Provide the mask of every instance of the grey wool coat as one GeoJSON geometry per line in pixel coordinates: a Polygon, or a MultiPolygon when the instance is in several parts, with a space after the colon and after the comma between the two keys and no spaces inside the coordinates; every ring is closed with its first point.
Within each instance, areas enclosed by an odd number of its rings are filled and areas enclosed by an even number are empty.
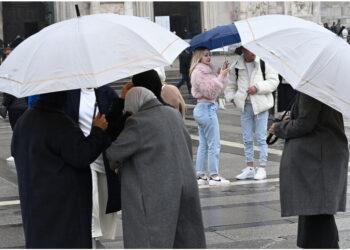
{"type": "Polygon", "coordinates": [[[345,211],[346,207],[346,193],[349,155],[347,138],[344,131],[344,125],[342,115],[335,110],[311,97],[301,93],[296,94],[296,100],[291,112],[291,119],[280,122],[275,124],[275,136],[286,139],[285,146],[280,165],[280,190],[281,210],[282,216],[306,215],[329,214],[334,214],[339,211],[345,211]]]}
{"type": "Polygon", "coordinates": [[[206,248],[198,188],[192,163],[192,149],[191,140],[180,113],[174,108],[162,105],[158,100],[154,99],[144,104],[138,112],[128,118],[123,131],[106,151],[112,169],[120,168],[122,210],[124,246],[128,248],[206,248]]]}

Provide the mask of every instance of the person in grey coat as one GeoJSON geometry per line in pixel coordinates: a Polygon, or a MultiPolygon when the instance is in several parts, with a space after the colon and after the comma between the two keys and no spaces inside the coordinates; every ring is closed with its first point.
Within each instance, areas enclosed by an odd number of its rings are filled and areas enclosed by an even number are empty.
{"type": "Polygon", "coordinates": [[[124,129],[118,137],[106,151],[112,169],[120,172],[121,184],[122,215],[124,248],[205,248],[206,244],[197,184],[192,163],[192,150],[191,139],[179,112],[173,108],[160,103],[152,92],[142,87],[135,87],[128,91],[125,100],[125,110],[133,114],[126,121],[124,129]]]}
{"type": "Polygon", "coordinates": [[[292,107],[290,119],[272,125],[269,132],[286,140],[280,165],[280,195],[282,216],[299,216],[298,234],[297,245],[303,248],[339,248],[338,242],[339,240],[338,233],[334,218],[334,214],[339,211],[346,211],[346,196],[349,154],[347,138],[344,131],[344,126],[342,114],[306,94],[297,92],[295,105],[292,107]]]}

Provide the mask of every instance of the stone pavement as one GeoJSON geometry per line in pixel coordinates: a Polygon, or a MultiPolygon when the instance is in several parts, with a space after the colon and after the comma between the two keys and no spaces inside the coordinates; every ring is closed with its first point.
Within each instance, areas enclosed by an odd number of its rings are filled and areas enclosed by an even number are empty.
{"type": "MultiPolygon", "coordinates": [[[[279,191],[279,163],[283,147],[283,140],[279,140],[276,144],[269,148],[269,160],[267,168],[268,178],[262,181],[238,181],[233,178],[245,167],[239,111],[228,105],[225,110],[218,110],[221,135],[220,174],[231,181],[230,186],[218,187],[200,186],[200,193],[201,204],[208,248],[296,248],[297,217],[282,218],[280,214],[279,191]]],[[[6,158],[10,156],[10,145],[12,134],[8,120],[0,120],[0,248],[24,248],[24,239],[18,193],[16,172],[14,164],[6,163],[6,158]]],[[[337,214],[336,219],[339,231],[341,248],[350,248],[350,212],[348,203],[348,212],[337,214]]],[[[194,157],[195,160],[198,143],[198,134],[197,127],[192,115],[193,105],[189,104],[185,122],[192,137],[194,157]]],[[[116,240],[102,240],[106,248],[123,248],[121,217],[119,212],[116,240]]],[[[195,103],[187,93],[186,87],[182,86],[181,91],[187,103],[195,103]]],[[[213,64],[220,65],[223,61],[223,56],[213,56],[213,64]]],[[[166,69],[177,73],[177,61],[172,66],[166,69]]],[[[346,132],[350,140],[350,123],[346,121],[346,132]]],[[[174,84],[178,79],[169,77],[174,84]]],[[[256,151],[255,162],[257,164],[258,155],[256,151]]],[[[348,200],[350,191],[348,187],[348,200]]]]}

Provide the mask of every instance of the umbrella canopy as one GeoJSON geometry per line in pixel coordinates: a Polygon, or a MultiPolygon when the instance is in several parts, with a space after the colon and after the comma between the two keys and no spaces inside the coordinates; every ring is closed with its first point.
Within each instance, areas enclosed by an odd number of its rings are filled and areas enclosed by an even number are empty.
{"type": "Polygon", "coordinates": [[[227,45],[235,44],[240,42],[240,37],[236,28],[235,24],[229,24],[231,25],[219,26],[205,32],[195,36],[190,42],[191,48],[190,46],[190,51],[194,51],[196,48],[201,47],[205,47],[211,50],[218,48],[223,47],[227,45]]]}
{"type": "Polygon", "coordinates": [[[171,64],[178,55],[190,45],[171,32],[152,22],[140,17],[111,14],[96,14],[76,18],[60,22],[49,26],[24,41],[11,53],[0,67],[0,90],[9,93],[18,97],[22,97],[37,94],[88,87],[96,87],[157,67],[171,64]]]}
{"type": "Polygon", "coordinates": [[[283,15],[266,15],[235,22],[243,46],[261,58],[278,72],[296,89],[322,102],[343,113],[344,116],[350,117],[350,86],[347,82],[350,77],[350,46],[342,39],[332,32],[315,23],[291,16],[283,15]]]}

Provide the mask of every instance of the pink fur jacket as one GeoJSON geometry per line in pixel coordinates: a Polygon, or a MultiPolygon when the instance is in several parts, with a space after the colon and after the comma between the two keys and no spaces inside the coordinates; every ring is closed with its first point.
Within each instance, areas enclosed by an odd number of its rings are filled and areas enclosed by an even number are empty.
{"type": "Polygon", "coordinates": [[[227,77],[223,78],[217,74],[217,67],[211,64],[209,65],[201,63],[198,63],[191,75],[191,81],[192,87],[191,91],[192,95],[196,98],[198,102],[208,102],[215,103],[216,100],[226,87],[227,83],[227,77]]]}

